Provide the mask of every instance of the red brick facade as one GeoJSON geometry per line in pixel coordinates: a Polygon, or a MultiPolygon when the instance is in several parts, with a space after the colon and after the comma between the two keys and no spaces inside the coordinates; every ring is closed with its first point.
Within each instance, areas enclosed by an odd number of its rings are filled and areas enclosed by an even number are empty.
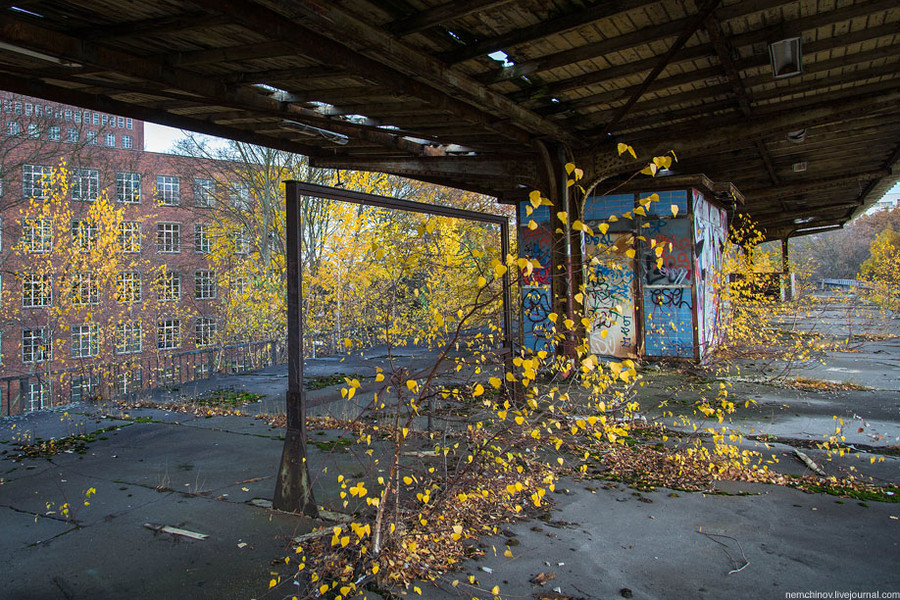
{"type": "MultiPolygon", "coordinates": [[[[185,378],[184,369],[209,369],[210,363],[194,358],[190,365],[171,363],[173,372],[163,373],[173,354],[184,354],[216,344],[217,308],[221,291],[208,259],[209,227],[214,220],[207,203],[217,201],[216,162],[144,151],[144,123],[35,99],[1,95],[3,106],[0,145],[2,165],[2,193],[0,197],[0,275],[0,397],[3,414],[55,404],[97,392],[95,378],[107,378],[108,393],[129,389],[127,369],[141,369],[130,386],[185,378]],[[90,275],[76,274],[51,278],[52,299],[38,291],[28,255],[14,250],[26,231],[22,213],[39,193],[33,184],[48,167],[56,167],[64,160],[76,181],[67,196],[73,222],[87,210],[98,189],[107,193],[117,208],[124,207],[127,239],[140,242],[140,250],[131,254],[138,267],[99,289],[90,286],[90,275]],[[50,317],[53,300],[59,297],[61,285],[71,285],[76,276],[92,291],[86,305],[59,318],[50,317]],[[121,295],[136,278],[136,272],[141,282],[141,300],[123,302],[121,295]],[[162,265],[179,280],[160,290],[155,275],[162,265]],[[69,375],[46,376],[47,382],[34,383],[34,376],[64,369],[69,375]],[[110,323],[104,333],[91,323],[110,323]],[[139,228],[139,240],[133,237],[135,225],[139,228]],[[133,324],[139,323],[140,338],[133,324]]],[[[29,224],[28,235],[36,235],[29,224]]]]}

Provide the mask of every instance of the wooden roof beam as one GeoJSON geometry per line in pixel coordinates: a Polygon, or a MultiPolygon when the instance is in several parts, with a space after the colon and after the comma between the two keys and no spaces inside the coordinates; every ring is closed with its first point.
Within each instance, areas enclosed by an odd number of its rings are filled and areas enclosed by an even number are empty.
{"type": "Polygon", "coordinates": [[[190,30],[211,28],[225,24],[227,20],[211,18],[207,15],[202,13],[189,13],[185,14],[145,19],[134,21],[112,23],[95,27],[77,29],[71,32],[74,36],[97,41],[164,34],[178,33],[190,30]]]}
{"type": "Polygon", "coordinates": [[[550,20],[475,42],[457,50],[442,54],[438,57],[444,62],[451,65],[477,57],[484,56],[498,50],[510,49],[515,46],[535,41],[545,37],[565,32],[631,10],[658,3],[660,0],[620,0],[612,2],[602,2],[586,8],[579,7],[550,20]]]}
{"type": "Polygon", "coordinates": [[[604,131],[600,134],[603,138],[628,112],[631,108],[640,98],[649,86],[666,67],[672,58],[696,32],[722,0],[707,0],[695,16],[682,31],[679,36],[666,53],[659,60],[657,64],[645,78],[643,82],[634,90],[624,105],[617,109],[614,115],[604,126],[604,131]]]}
{"type": "Polygon", "coordinates": [[[468,178],[472,177],[505,181],[509,183],[517,183],[537,185],[538,181],[535,163],[520,160],[488,159],[484,157],[435,157],[416,159],[378,159],[342,157],[319,157],[311,160],[311,166],[327,168],[388,172],[417,177],[421,175],[435,176],[450,179],[457,177],[468,178]]]}
{"type": "MultiPolygon", "coordinates": [[[[599,57],[611,52],[620,51],[646,44],[650,40],[659,40],[674,36],[690,24],[692,18],[687,17],[659,25],[651,26],[620,36],[521,62],[512,67],[502,68],[478,79],[486,83],[497,83],[599,57]]],[[[805,31],[866,15],[895,8],[895,0],[874,0],[873,2],[863,3],[804,17],[797,20],[781,24],[779,31],[784,35],[800,35],[805,31]]],[[[718,13],[719,19],[723,21],[782,5],[782,0],[757,0],[757,2],[739,2],[720,9],[718,13]]],[[[757,30],[734,36],[731,41],[735,47],[767,41],[773,27],[769,26],[757,30]]]]}
{"type": "Polygon", "coordinates": [[[312,122],[317,126],[340,134],[379,142],[388,147],[402,149],[414,155],[432,154],[435,149],[411,141],[400,135],[395,135],[383,130],[325,118],[312,111],[273,99],[252,89],[241,87],[229,87],[191,72],[148,58],[143,58],[101,45],[96,45],[62,33],[45,29],[3,13],[0,17],[0,38],[16,44],[80,63],[96,66],[137,78],[163,84],[195,95],[198,103],[210,102],[220,106],[241,109],[302,122],[312,122]]]}
{"type": "MultiPolygon", "coordinates": [[[[655,56],[619,66],[611,67],[510,94],[511,98],[521,101],[539,97],[551,98],[572,90],[593,85],[600,85],[625,76],[651,69],[657,60],[655,56]]],[[[881,25],[834,37],[813,41],[803,45],[804,55],[808,57],[815,54],[896,34],[896,25],[892,23],[881,25]]],[[[715,66],[668,77],[657,81],[648,91],[652,91],[686,83],[706,77],[714,72],[715,66]]],[[[705,57],[712,53],[706,45],[698,45],[683,49],[669,63],[673,65],[705,57]]],[[[621,90],[595,94],[594,102],[586,102],[589,98],[582,98],[562,103],[578,107],[589,104],[597,104],[614,100],[624,96],[628,92],[621,90]]],[[[736,67],[741,70],[768,65],[768,56],[763,54],[750,56],[744,59],[736,61],[736,67]]],[[[804,72],[808,72],[810,67],[814,68],[824,61],[819,61],[805,67],[804,72]]],[[[880,52],[889,53],[892,47],[884,47],[871,52],[880,52]]],[[[841,58],[829,59],[835,61],[841,58]]]]}
{"type": "Polygon", "coordinates": [[[454,0],[394,21],[386,25],[385,29],[389,32],[400,37],[406,36],[440,24],[446,24],[463,17],[509,3],[512,0],[454,0]]]}
{"type": "Polygon", "coordinates": [[[201,65],[224,62],[237,62],[249,60],[267,59],[285,56],[290,56],[294,54],[294,50],[290,45],[280,41],[266,42],[243,45],[167,54],[155,57],[158,60],[162,60],[171,65],[180,67],[201,65]]]}
{"type": "Polygon", "coordinates": [[[569,143],[579,142],[567,130],[523,108],[464,74],[449,69],[440,61],[399,41],[393,36],[341,10],[335,2],[315,5],[297,4],[296,8],[312,21],[318,29],[329,32],[333,39],[258,4],[249,4],[241,0],[194,0],[209,11],[225,14],[250,30],[290,43],[302,52],[314,56],[326,55],[345,69],[392,88],[398,93],[419,98],[438,108],[446,110],[466,120],[495,131],[521,143],[530,143],[533,134],[544,135],[569,143]],[[376,58],[356,52],[338,41],[348,39],[366,47],[376,58]],[[416,78],[422,75],[429,83],[416,78]]]}

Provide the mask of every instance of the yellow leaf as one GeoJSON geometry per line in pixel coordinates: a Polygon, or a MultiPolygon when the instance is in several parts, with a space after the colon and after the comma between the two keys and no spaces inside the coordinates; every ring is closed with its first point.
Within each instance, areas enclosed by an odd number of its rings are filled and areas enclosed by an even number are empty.
{"type": "Polygon", "coordinates": [[[492,594],[496,596],[497,595],[499,594],[499,586],[494,586],[491,591],[492,594]]]}
{"type": "Polygon", "coordinates": [[[584,224],[579,220],[577,220],[572,223],[572,229],[576,230],[577,231],[582,231],[584,228],[584,224]]]}
{"type": "Polygon", "coordinates": [[[497,277],[501,277],[502,276],[507,272],[507,268],[505,265],[498,263],[498,264],[494,266],[494,270],[497,277]]]}
{"type": "Polygon", "coordinates": [[[567,221],[567,212],[563,211],[559,211],[556,216],[561,222],[566,223],[567,221]]]}
{"type": "Polygon", "coordinates": [[[658,170],[656,164],[650,163],[643,169],[639,173],[652,176],[655,176],[658,170]]]}
{"type": "Polygon", "coordinates": [[[540,207],[542,200],[539,190],[533,190],[529,195],[530,202],[534,208],[540,207]]]}
{"type": "Polygon", "coordinates": [[[567,174],[572,174],[575,169],[575,164],[570,162],[569,162],[565,164],[565,169],[567,174]]]}
{"type": "Polygon", "coordinates": [[[625,253],[628,258],[634,258],[636,254],[634,249],[630,248],[628,249],[627,249],[625,253]]]}
{"type": "Polygon", "coordinates": [[[410,391],[414,391],[418,386],[418,383],[414,380],[410,379],[412,380],[407,380],[406,385],[410,391]]]}
{"type": "Polygon", "coordinates": [[[634,213],[639,215],[642,216],[646,216],[646,212],[643,206],[640,206],[634,209],[634,213]]]}
{"type": "Polygon", "coordinates": [[[421,589],[419,587],[415,586],[414,585],[413,589],[416,594],[421,595],[422,593],[421,589]]]}
{"type": "Polygon", "coordinates": [[[407,485],[411,485],[413,483],[413,479],[409,476],[404,476],[403,478],[403,482],[407,485]]]}
{"type": "Polygon", "coordinates": [[[277,585],[277,581],[275,579],[271,579],[269,583],[269,587],[270,589],[276,586],[277,585]]]}
{"type": "Polygon", "coordinates": [[[382,373],[378,373],[375,378],[375,381],[378,382],[384,381],[385,377],[382,373]]]}
{"type": "Polygon", "coordinates": [[[673,217],[677,217],[679,211],[679,207],[677,205],[673,204],[672,206],[671,204],[671,210],[673,217]]]}
{"type": "Polygon", "coordinates": [[[477,281],[477,285],[479,288],[483,288],[487,283],[487,281],[483,276],[479,276],[478,280],[477,281]]]}
{"type": "Polygon", "coordinates": [[[473,392],[473,397],[477,397],[483,394],[484,393],[484,389],[482,385],[477,383],[473,392]]]}
{"type": "Polygon", "coordinates": [[[527,227],[531,230],[533,231],[537,229],[538,225],[537,224],[534,220],[529,220],[527,227]]]}

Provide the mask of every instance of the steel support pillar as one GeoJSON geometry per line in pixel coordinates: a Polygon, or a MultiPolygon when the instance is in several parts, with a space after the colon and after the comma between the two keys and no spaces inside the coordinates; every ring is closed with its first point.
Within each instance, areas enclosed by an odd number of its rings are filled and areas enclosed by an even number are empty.
{"type": "Polygon", "coordinates": [[[313,496],[306,456],[306,433],[305,392],[303,386],[303,325],[302,302],[302,247],[300,231],[300,195],[297,181],[286,181],[286,211],[287,331],[288,383],[286,401],[287,431],[273,501],[274,509],[292,512],[299,512],[311,517],[318,516],[318,510],[313,496]]]}

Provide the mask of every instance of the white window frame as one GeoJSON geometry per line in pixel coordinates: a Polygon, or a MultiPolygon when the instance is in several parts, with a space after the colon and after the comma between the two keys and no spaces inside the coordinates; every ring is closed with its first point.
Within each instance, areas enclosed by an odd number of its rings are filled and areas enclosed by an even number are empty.
{"type": "Polygon", "coordinates": [[[100,301],[99,296],[99,282],[93,273],[87,272],[85,273],[77,273],[73,275],[72,284],[72,305],[77,306],[98,305],[100,301]]]}
{"type": "Polygon", "coordinates": [[[207,208],[212,207],[214,203],[216,190],[216,184],[213,179],[195,178],[193,186],[194,194],[194,206],[207,208]]]}
{"type": "Polygon", "coordinates": [[[142,302],[142,277],[140,272],[136,271],[125,271],[117,274],[116,279],[116,299],[119,304],[132,304],[142,302]]]}
{"type": "Polygon", "coordinates": [[[157,320],[157,350],[171,350],[179,348],[181,344],[181,320],[177,318],[161,318],[157,320]]]}
{"type": "Polygon", "coordinates": [[[176,206],[180,205],[180,177],[171,175],[156,175],[156,198],[158,203],[163,206],[176,206]]]}
{"type": "Polygon", "coordinates": [[[53,224],[51,219],[24,219],[22,227],[22,246],[26,252],[38,254],[47,253],[51,252],[53,248],[53,224]]]}
{"type": "Polygon", "coordinates": [[[48,191],[44,184],[47,183],[49,188],[49,181],[52,171],[51,166],[42,165],[26,164],[22,166],[23,172],[22,195],[27,198],[46,199],[48,191]]]}
{"type": "Polygon", "coordinates": [[[161,222],[157,224],[157,251],[160,253],[180,253],[181,223],[161,222]]]}
{"type": "Polygon", "coordinates": [[[207,254],[211,253],[211,241],[208,230],[209,226],[204,223],[194,223],[194,250],[196,253],[207,254]]]}
{"type": "Polygon", "coordinates": [[[140,221],[124,221],[118,224],[118,245],[121,251],[127,253],[140,253],[142,244],[141,227],[140,221]]]}
{"type": "Polygon", "coordinates": [[[37,327],[39,328],[22,329],[22,363],[31,363],[46,362],[52,360],[52,341],[47,327],[37,327]]]}
{"type": "Polygon", "coordinates": [[[141,174],[136,172],[116,172],[116,198],[117,202],[129,204],[136,204],[141,202],[141,187],[142,185],[141,174]]]}
{"type": "Polygon", "coordinates": [[[211,317],[198,317],[195,321],[194,333],[195,335],[195,347],[207,347],[215,344],[215,337],[218,331],[216,318],[211,317]]]}
{"type": "Polygon", "coordinates": [[[45,273],[37,273],[25,272],[22,277],[23,292],[22,293],[22,308],[45,308],[53,305],[53,294],[52,275],[45,273]]]}
{"type": "Polygon", "coordinates": [[[133,354],[138,354],[142,352],[142,343],[143,339],[142,332],[142,326],[139,320],[132,320],[121,323],[118,327],[116,333],[116,355],[133,354]]]}
{"type": "Polygon", "coordinates": [[[178,302],[181,300],[182,284],[180,273],[167,270],[158,274],[157,279],[157,299],[161,302],[178,302]]]}
{"type": "Polygon", "coordinates": [[[86,220],[73,220],[71,223],[72,245],[78,252],[89,252],[97,247],[99,234],[99,229],[96,223],[86,220]]]}
{"type": "Polygon", "coordinates": [[[70,327],[71,341],[71,354],[72,358],[90,358],[99,354],[99,328],[97,324],[89,323],[86,324],[74,325],[70,327]]]}
{"type": "Polygon", "coordinates": [[[216,274],[213,270],[204,269],[195,271],[195,300],[214,300],[217,296],[217,290],[218,284],[216,274]]]}

